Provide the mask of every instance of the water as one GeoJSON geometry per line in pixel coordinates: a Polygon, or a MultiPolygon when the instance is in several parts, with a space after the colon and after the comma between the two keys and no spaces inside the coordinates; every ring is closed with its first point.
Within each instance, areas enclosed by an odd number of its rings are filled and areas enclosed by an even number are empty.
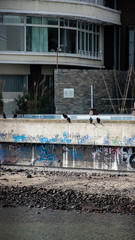
{"type": "Polygon", "coordinates": [[[75,212],[43,210],[39,209],[28,209],[24,207],[17,208],[0,208],[0,240],[63,240],[135,240],[135,215],[104,214],[88,213],[79,213],[75,212]]]}

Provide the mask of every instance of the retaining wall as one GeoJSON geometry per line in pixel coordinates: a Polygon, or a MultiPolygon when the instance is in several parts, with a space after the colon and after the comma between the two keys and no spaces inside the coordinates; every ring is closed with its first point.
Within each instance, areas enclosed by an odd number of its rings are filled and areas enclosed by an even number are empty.
{"type": "Polygon", "coordinates": [[[91,124],[86,120],[73,120],[70,125],[66,120],[20,119],[0,119],[0,160],[1,164],[14,164],[36,166],[69,167],[114,170],[120,170],[135,171],[135,121],[103,121],[99,124],[95,122],[91,124]]]}

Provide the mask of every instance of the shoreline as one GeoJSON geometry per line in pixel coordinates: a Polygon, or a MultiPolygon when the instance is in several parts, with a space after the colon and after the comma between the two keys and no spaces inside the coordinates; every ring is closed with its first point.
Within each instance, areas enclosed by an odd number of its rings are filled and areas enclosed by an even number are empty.
{"type": "Polygon", "coordinates": [[[124,173],[120,174],[86,172],[80,173],[82,172],[70,171],[42,171],[18,169],[15,168],[10,170],[10,166],[5,168],[2,166],[0,170],[0,204],[3,208],[6,207],[12,207],[25,206],[29,208],[49,209],[56,210],[67,210],[71,211],[73,210],[81,212],[111,213],[130,214],[135,214],[135,189],[134,185],[135,179],[135,174],[133,173],[128,174],[124,173]]]}

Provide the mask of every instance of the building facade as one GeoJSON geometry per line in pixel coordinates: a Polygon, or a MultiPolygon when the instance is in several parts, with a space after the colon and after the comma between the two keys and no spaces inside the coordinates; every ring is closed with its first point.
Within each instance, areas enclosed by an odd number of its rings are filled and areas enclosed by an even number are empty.
{"type": "Polygon", "coordinates": [[[121,18],[121,9],[123,5],[122,1],[86,0],[61,0],[57,1],[53,0],[10,0],[1,0],[0,11],[0,84],[4,102],[4,111],[10,113],[15,110],[15,99],[18,95],[28,91],[32,94],[36,83],[44,81],[49,89],[55,92],[55,87],[54,70],[62,68],[63,69],[110,69],[114,66],[118,69],[124,68],[129,64],[133,63],[135,55],[131,54],[135,44],[133,36],[134,29],[133,20],[130,24],[129,33],[129,63],[124,63],[128,60],[123,57],[126,50],[120,50],[121,46],[120,40],[121,18]]]}

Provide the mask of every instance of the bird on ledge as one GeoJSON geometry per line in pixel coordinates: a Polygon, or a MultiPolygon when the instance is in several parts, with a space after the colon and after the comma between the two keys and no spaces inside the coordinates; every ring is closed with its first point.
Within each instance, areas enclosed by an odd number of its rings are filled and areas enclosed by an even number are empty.
{"type": "Polygon", "coordinates": [[[91,116],[89,120],[91,124],[93,121],[92,117],[91,116]]]}
{"type": "Polygon", "coordinates": [[[6,119],[6,115],[4,111],[2,114],[4,119],[6,119]]]}
{"type": "Polygon", "coordinates": [[[63,116],[67,121],[67,122],[71,123],[71,119],[68,117],[69,116],[64,113],[63,114],[63,116]]]}
{"type": "Polygon", "coordinates": [[[95,119],[97,120],[97,123],[100,123],[100,118],[95,119]]]}
{"type": "Polygon", "coordinates": [[[17,113],[13,113],[13,118],[17,118],[17,113]]]}

